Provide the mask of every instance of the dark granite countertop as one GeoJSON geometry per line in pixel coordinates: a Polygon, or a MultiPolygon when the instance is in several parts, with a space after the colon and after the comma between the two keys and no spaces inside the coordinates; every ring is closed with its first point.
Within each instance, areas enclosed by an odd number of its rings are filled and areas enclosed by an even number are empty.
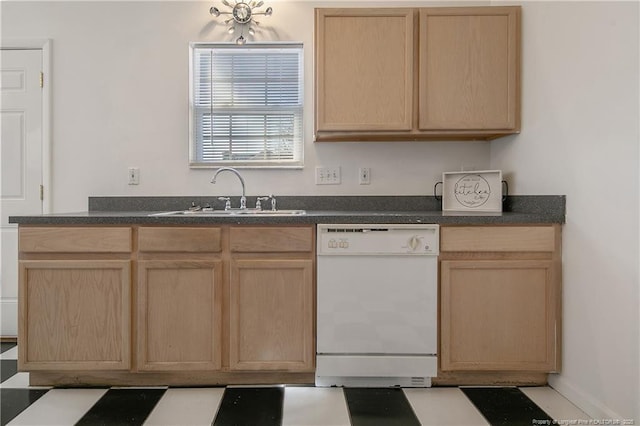
{"type": "MultiPolygon", "coordinates": [[[[396,223],[400,224],[427,223],[460,225],[471,224],[548,224],[565,222],[565,196],[508,196],[504,202],[502,213],[482,214],[455,214],[442,212],[439,201],[431,196],[286,196],[276,197],[278,209],[306,209],[305,215],[254,215],[206,216],[189,215],[181,216],[151,216],[155,213],[188,209],[192,202],[203,205],[210,201],[216,210],[224,208],[209,197],[89,197],[89,211],[74,213],[65,213],[10,217],[8,222],[23,225],[103,225],[154,224],[179,225],[200,224],[305,224],[328,223],[396,223]]],[[[253,206],[255,197],[248,197],[248,205],[253,206]]],[[[234,206],[238,204],[238,199],[231,199],[234,206]]]]}

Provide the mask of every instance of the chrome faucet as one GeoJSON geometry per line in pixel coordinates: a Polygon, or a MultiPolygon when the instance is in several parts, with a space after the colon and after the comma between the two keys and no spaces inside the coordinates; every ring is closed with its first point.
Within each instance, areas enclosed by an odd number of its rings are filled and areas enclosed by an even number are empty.
{"type": "Polygon", "coordinates": [[[271,201],[271,211],[276,211],[276,200],[274,196],[272,195],[268,195],[270,196],[258,197],[257,196],[256,203],[256,209],[262,209],[262,201],[272,200],[271,201]]]}
{"type": "Polygon", "coordinates": [[[244,180],[240,174],[236,169],[228,167],[223,167],[218,169],[211,180],[211,183],[214,184],[216,183],[216,179],[219,174],[224,171],[228,171],[234,173],[239,179],[241,183],[242,187],[242,195],[240,201],[240,209],[246,209],[245,183],[244,180]]]}

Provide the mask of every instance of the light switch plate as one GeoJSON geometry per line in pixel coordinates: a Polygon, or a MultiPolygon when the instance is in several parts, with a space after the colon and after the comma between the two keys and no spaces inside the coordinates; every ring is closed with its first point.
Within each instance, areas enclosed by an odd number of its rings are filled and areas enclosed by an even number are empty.
{"type": "Polygon", "coordinates": [[[315,168],[315,183],[318,185],[341,184],[341,170],[340,166],[333,166],[329,167],[319,166],[315,168]]]}
{"type": "Polygon", "coordinates": [[[363,167],[359,168],[359,184],[362,185],[369,185],[371,182],[371,168],[367,167],[363,167]]]}
{"type": "Polygon", "coordinates": [[[140,173],[140,169],[136,167],[129,167],[128,170],[128,185],[139,185],[140,173]]]}

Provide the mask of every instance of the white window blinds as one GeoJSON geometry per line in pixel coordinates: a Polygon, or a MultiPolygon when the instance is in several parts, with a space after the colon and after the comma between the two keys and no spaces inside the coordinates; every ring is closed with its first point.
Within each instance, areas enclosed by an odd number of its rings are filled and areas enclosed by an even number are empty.
{"type": "Polygon", "coordinates": [[[269,167],[302,166],[303,136],[303,50],[301,44],[256,44],[241,46],[225,44],[209,44],[193,43],[191,48],[190,127],[191,167],[215,167],[223,165],[269,167]]]}

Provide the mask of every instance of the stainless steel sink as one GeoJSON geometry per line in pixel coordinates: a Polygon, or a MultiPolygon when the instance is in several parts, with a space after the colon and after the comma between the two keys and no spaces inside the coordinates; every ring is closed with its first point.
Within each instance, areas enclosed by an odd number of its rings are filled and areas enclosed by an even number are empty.
{"type": "Polygon", "coordinates": [[[149,214],[149,216],[195,216],[193,217],[199,216],[227,216],[232,213],[229,211],[217,210],[219,211],[198,211],[182,210],[180,211],[170,211],[154,213],[149,214]]]}
{"type": "Polygon", "coordinates": [[[270,210],[248,209],[232,209],[228,210],[199,210],[195,211],[191,210],[171,211],[148,214],[151,216],[180,216],[185,217],[189,216],[194,217],[217,217],[232,216],[236,215],[241,216],[276,216],[305,215],[307,211],[303,210],[270,210]]]}
{"type": "Polygon", "coordinates": [[[232,214],[247,215],[305,215],[307,211],[303,210],[256,210],[248,209],[246,210],[241,210],[233,212],[232,214]]]}

